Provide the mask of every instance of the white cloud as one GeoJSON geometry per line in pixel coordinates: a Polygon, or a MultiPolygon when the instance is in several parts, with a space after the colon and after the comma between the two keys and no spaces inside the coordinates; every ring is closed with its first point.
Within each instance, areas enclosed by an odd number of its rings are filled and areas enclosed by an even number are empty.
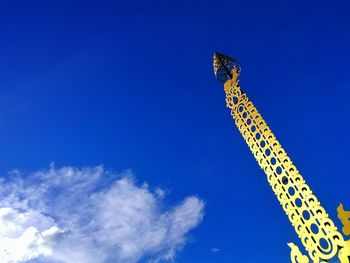
{"type": "Polygon", "coordinates": [[[166,208],[164,203],[165,191],[157,187],[153,192],[147,184],[141,185],[136,184],[130,171],[116,177],[101,166],[86,168],[64,167],[59,169],[52,168],[27,175],[23,175],[17,171],[11,172],[7,177],[0,179],[0,262],[12,263],[21,262],[100,263],[118,262],[123,263],[133,263],[143,259],[152,262],[166,261],[174,259],[177,251],[181,250],[187,242],[187,233],[201,222],[204,210],[204,202],[194,196],[187,197],[178,205],[166,208]]]}
{"type": "Polygon", "coordinates": [[[217,253],[221,251],[219,248],[211,248],[211,250],[213,253],[217,253]]]}
{"type": "Polygon", "coordinates": [[[53,253],[51,247],[56,244],[57,237],[63,232],[55,226],[52,226],[42,231],[38,230],[46,227],[49,219],[33,211],[21,212],[11,208],[0,208],[0,256],[1,262],[18,262],[32,259],[41,255],[49,256],[53,253]]]}

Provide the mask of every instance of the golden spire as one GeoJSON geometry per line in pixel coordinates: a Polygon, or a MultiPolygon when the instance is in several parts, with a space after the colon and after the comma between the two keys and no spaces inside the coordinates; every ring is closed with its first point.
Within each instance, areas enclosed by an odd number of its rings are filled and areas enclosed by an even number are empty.
{"type": "MultiPolygon", "coordinates": [[[[224,88],[226,95],[226,106],[231,109],[231,114],[237,127],[251,150],[259,165],[267,175],[267,179],[270,185],[296,232],[309,256],[313,262],[328,262],[337,255],[341,263],[350,263],[350,245],[348,241],[345,242],[343,237],[305,181],[284,150],[256,108],[241,89],[239,85],[238,77],[241,69],[238,63],[233,59],[225,55],[218,53],[214,53],[214,71],[217,78],[224,83],[224,88]]],[[[302,255],[299,249],[296,245],[289,243],[291,250],[291,258],[294,258],[294,262],[308,262],[306,256],[302,255]]],[[[343,210],[339,209],[340,214],[344,215],[343,210]]],[[[345,215],[342,220],[345,222],[345,215]]]]}

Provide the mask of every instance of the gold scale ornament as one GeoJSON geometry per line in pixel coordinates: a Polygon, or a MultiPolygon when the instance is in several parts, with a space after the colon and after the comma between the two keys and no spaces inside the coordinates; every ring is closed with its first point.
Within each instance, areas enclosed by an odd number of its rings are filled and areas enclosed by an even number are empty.
{"type": "MultiPolygon", "coordinates": [[[[267,176],[267,180],[288,217],[309,256],[303,255],[295,244],[289,242],[288,245],[291,249],[291,261],[297,263],[308,263],[310,258],[314,263],[328,262],[337,256],[341,263],[350,263],[350,241],[346,241],[326,212],[282,147],[256,108],[241,89],[239,85],[238,77],[240,73],[240,66],[232,59],[220,53],[214,53],[214,70],[218,79],[224,82],[224,88],[226,95],[226,103],[237,126],[258,163],[267,176]]],[[[341,203],[338,208],[338,216],[344,226],[343,231],[345,235],[350,235],[350,212],[345,211],[341,203]]]]}

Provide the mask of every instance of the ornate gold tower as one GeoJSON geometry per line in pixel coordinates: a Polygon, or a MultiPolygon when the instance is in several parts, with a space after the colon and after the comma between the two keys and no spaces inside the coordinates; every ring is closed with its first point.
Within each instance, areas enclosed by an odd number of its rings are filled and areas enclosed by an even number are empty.
{"type": "MultiPolygon", "coordinates": [[[[240,73],[240,66],[235,60],[219,53],[214,53],[214,71],[217,78],[224,83],[224,88],[226,95],[226,103],[239,130],[260,166],[267,176],[267,180],[288,217],[309,256],[309,258],[301,253],[298,247],[292,243],[287,243],[291,249],[291,262],[308,263],[310,258],[313,262],[335,262],[330,260],[337,257],[341,263],[350,263],[350,242],[344,240],[343,236],[339,231],[305,181],[275,137],[266,123],[253,104],[242,90],[239,85],[238,77],[240,73]]],[[[344,226],[343,228],[344,234],[350,234],[350,214],[344,210],[342,204],[338,208],[338,216],[344,226]]]]}

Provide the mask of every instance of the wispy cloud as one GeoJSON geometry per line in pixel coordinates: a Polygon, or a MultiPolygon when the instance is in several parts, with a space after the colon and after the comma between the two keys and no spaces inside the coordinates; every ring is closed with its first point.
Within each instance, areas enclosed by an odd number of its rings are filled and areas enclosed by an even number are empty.
{"type": "Polygon", "coordinates": [[[145,258],[152,262],[166,261],[174,259],[177,251],[181,250],[186,243],[188,232],[199,224],[203,218],[204,208],[204,202],[195,196],[186,197],[178,206],[166,207],[163,201],[165,197],[164,190],[157,188],[153,192],[147,184],[138,185],[130,172],[115,176],[101,166],[84,168],[64,167],[57,169],[53,167],[27,175],[14,171],[0,180],[0,262],[14,263],[18,262],[105,263],[110,262],[133,263],[145,258]]]}

